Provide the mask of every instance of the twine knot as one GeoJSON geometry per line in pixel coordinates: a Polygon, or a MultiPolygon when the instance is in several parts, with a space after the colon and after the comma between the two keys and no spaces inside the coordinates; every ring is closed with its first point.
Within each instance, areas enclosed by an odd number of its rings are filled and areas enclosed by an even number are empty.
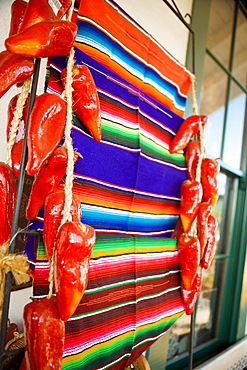
{"type": "Polygon", "coordinates": [[[4,243],[0,248],[0,322],[1,320],[3,303],[4,301],[4,289],[5,275],[9,272],[11,272],[15,281],[16,285],[20,285],[21,284],[26,283],[30,280],[30,276],[28,272],[29,266],[27,262],[27,256],[20,254],[8,254],[9,248],[9,243],[4,243]]]}

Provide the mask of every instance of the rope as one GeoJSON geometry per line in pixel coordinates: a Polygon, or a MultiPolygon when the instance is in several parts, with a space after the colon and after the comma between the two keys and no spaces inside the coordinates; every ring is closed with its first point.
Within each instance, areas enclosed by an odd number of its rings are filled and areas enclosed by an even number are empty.
{"type": "MultiPolygon", "coordinates": [[[[65,199],[64,208],[62,212],[63,216],[60,224],[60,228],[66,221],[72,221],[72,216],[70,212],[71,207],[73,198],[73,192],[72,194],[74,175],[74,152],[71,135],[71,131],[73,123],[72,107],[73,103],[72,95],[73,89],[72,85],[73,81],[74,52],[74,48],[72,46],[69,56],[67,66],[67,71],[65,89],[63,96],[67,101],[67,109],[66,118],[65,133],[64,131],[65,138],[64,145],[67,150],[68,159],[66,171],[66,177],[64,190],[65,192],[65,199]]],[[[50,265],[50,270],[48,280],[50,282],[49,287],[49,292],[47,298],[51,298],[53,290],[54,272],[54,252],[52,258],[50,265]]]]}
{"type": "Polygon", "coordinates": [[[11,166],[11,152],[16,139],[17,131],[18,131],[19,123],[22,117],[23,113],[23,109],[27,100],[29,92],[31,85],[31,78],[29,78],[23,82],[21,93],[18,96],[16,107],[14,112],[14,116],[11,123],[10,137],[8,142],[7,145],[7,158],[6,162],[11,166]]]}
{"type": "Polygon", "coordinates": [[[49,283],[49,291],[47,297],[49,300],[52,296],[53,294],[53,290],[54,274],[54,267],[55,263],[54,258],[54,250],[53,252],[52,259],[51,259],[49,275],[48,279],[49,283]]]}
{"type": "Polygon", "coordinates": [[[13,334],[13,338],[7,342],[6,346],[5,347],[6,352],[12,344],[21,339],[24,338],[24,333],[14,332],[13,334]]]}
{"type": "Polygon", "coordinates": [[[73,122],[72,109],[72,105],[73,103],[72,98],[73,86],[72,88],[73,76],[73,72],[72,74],[74,63],[74,50],[72,47],[69,57],[67,67],[67,72],[65,89],[65,93],[67,100],[67,111],[65,131],[65,138],[64,145],[67,150],[68,156],[68,160],[66,172],[66,178],[64,190],[65,190],[65,201],[63,213],[63,217],[61,222],[61,226],[65,221],[71,221],[72,217],[70,212],[72,201],[72,196],[73,196],[72,192],[74,176],[74,152],[71,135],[71,131],[73,122]]]}
{"type": "MultiPolygon", "coordinates": [[[[201,182],[201,167],[202,163],[205,153],[205,148],[204,131],[202,125],[201,120],[199,120],[199,132],[198,137],[199,135],[200,149],[200,154],[197,165],[196,170],[196,179],[194,179],[198,182],[201,182]]],[[[191,88],[192,108],[192,114],[195,115],[199,115],[199,113],[196,96],[196,80],[195,76],[191,76],[191,88]]],[[[191,234],[195,236],[197,235],[197,218],[196,218],[191,228],[191,234]]]]}
{"type": "Polygon", "coordinates": [[[2,311],[4,300],[4,295],[5,279],[7,272],[11,272],[15,281],[16,285],[19,285],[30,281],[30,276],[28,272],[29,266],[27,262],[27,257],[21,254],[8,254],[9,247],[9,243],[4,243],[0,248],[0,323],[2,316],[2,311]]]}

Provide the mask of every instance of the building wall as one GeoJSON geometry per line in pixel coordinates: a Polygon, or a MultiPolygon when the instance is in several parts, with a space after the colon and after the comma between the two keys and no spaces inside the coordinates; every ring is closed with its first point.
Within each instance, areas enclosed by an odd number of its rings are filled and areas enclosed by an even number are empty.
{"type": "MultiPolygon", "coordinates": [[[[186,28],[171,11],[162,0],[117,0],[116,2],[142,26],[176,58],[182,63],[185,64],[188,36],[188,32],[186,28]]],[[[18,89],[14,85],[0,100],[0,112],[1,116],[0,125],[0,161],[6,161],[6,134],[5,136],[7,117],[7,107],[11,97],[18,93],[18,89]]],[[[18,291],[11,294],[10,320],[22,326],[22,313],[23,305],[28,302],[32,293],[30,287],[24,291],[18,291]]],[[[0,0],[0,12],[1,16],[0,31],[0,50],[4,50],[4,41],[8,36],[10,17],[10,10],[12,1],[0,0]]],[[[193,0],[177,0],[176,3],[182,14],[191,13],[192,5],[193,0]]],[[[43,91],[45,64],[45,59],[42,63],[38,93],[43,91]]]]}

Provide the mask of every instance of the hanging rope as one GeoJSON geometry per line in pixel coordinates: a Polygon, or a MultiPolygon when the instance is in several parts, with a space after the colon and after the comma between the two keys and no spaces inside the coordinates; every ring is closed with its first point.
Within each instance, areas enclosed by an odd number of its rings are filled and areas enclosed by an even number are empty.
{"type": "Polygon", "coordinates": [[[70,53],[68,62],[67,67],[67,72],[65,89],[65,93],[67,101],[67,113],[65,131],[65,138],[64,145],[67,150],[68,156],[68,160],[66,174],[65,189],[64,187],[65,193],[65,203],[63,213],[63,217],[61,223],[62,224],[67,221],[71,221],[72,217],[70,212],[72,201],[72,192],[74,176],[74,152],[71,135],[71,131],[73,122],[72,111],[72,103],[73,105],[72,96],[73,89],[72,84],[73,80],[73,76],[72,72],[74,64],[74,49],[72,48],[70,53]]]}
{"type": "Polygon", "coordinates": [[[12,121],[11,124],[10,136],[7,145],[7,158],[6,163],[10,165],[11,167],[11,152],[16,139],[17,131],[18,131],[19,123],[21,119],[23,114],[23,110],[30,90],[32,80],[30,77],[29,79],[25,80],[22,86],[22,88],[21,92],[18,96],[16,106],[14,113],[14,116],[12,121]]]}
{"type": "MultiPolygon", "coordinates": [[[[205,148],[204,131],[200,120],[199,122],[199,134],[200,150],[200,154],[201,152],[198,162],[196,172],[196,181],[200,182],[201,178],[201,167],[202,161],[204,157],[205,153],[205,148]]],[[[193,115],[199,115],[199,113],[196,96],[196,80],[195,76],[191,76],[191,86],[192,106],[192,111],[193,115]]]]}
{"type": "MultiPolygon", "coordinates": [[[[198,182],[201,182],[201,168],[203,157],[204,159],[205,150],[204,131],[200,120],[199,122],[199,134],[198,134],[200,145],[200,154],[197,165],[196,170],[196,179],[194,179],[198,182]]],[[[196,96],[196,80],[195,76],[191,76],[191,90],[192,110],[192,114],[195,115],[199,115],[199,113],[196,96]]],[[[192,225],[191,229],[191,233],[193,236],[197,236],[197,218],[196,218],[192,225]]]]}
{"type": "MultiPolygon", "coordinates": [[[[64,186],[65,196],[65,200],[64,207],[63,212],[62,210],[63,215],[60,226],[67,221],[72,221],[72,217],[70,211],[72,203],[73,192],[72,194],[74,175],[74,152],[71,135],[72,123],[73,125],[72,106],[73,103],[72,96],[73,89],[72,84],[73,80],[73,76],[72,72],[74,64],[74,48],[72,48],[69,55],[67,66],[67,72],[64,97],[65,97],[67,101],[67,109],[65,131],[65,138],[64,145],[67,150],[68,158],[66,173],[65,188],[64,186]]],[[[53,293],[54,271],[54,252],[52,258],[50,265],[50,269],[48,281],[49,281],[49,290],[47,298],[51,298],[53,293]]]]}

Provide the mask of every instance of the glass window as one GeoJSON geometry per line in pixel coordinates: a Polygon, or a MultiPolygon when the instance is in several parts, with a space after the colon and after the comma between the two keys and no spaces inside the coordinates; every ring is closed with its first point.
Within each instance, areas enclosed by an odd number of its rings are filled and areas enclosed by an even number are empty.
{"type": "Polygon", "coordinates": [[[195,327],[194,346],[196,347],[205,343],[217,337],[217,330],[219,315],[219,310],[220,300],[222,288],[224,281],[224,273],[226,261],[214,259],[212,264],[208,270],[204,270],[203,280],[203,284],[202,288],[197,304],[196,316],[195,323],[195,327]]]}
{"type": "Polygon", "coordinates": [[[205,60],[205,64],[203,76],[200,109],[200,113],[208,116],[208,122],[205,127],[205,134],[206,150],[209,155],[215,158],[219,158],[221,155],[221,151],[223,132],[225,111],[225,107],[227,90],[227,76],[217,64],[213,60],[210,56],[206,55],[205,60]]]}
{"type": "Polygon", "coordinates": [[[246,48],[247,32],[246,11],[242,6],[238,11],[237,25],[236,34],[236,38],[234,48],[233,73],[234,77],[245,87],[247,87],[247,53],[246,48]]]}
{"type": "Polygon", "coordinates": [[[227,164],[236,169],[240,169],[242,149],[243,136],[246,105],[246,95],[236,84],[232,82],[231,86],[230,95],[230,100],[228,105],[227,120],[226,122],[225,139],[223,155],[223,161],[227,164]]]}
{"type": "Polygon", "coordinates": [[[211,0],[209,27],[207,39],[207,47],[227,69],[229,67],[230,59],[230,54],[232,35],[234,8],[234,1],[230,0],[211,0]]]}

